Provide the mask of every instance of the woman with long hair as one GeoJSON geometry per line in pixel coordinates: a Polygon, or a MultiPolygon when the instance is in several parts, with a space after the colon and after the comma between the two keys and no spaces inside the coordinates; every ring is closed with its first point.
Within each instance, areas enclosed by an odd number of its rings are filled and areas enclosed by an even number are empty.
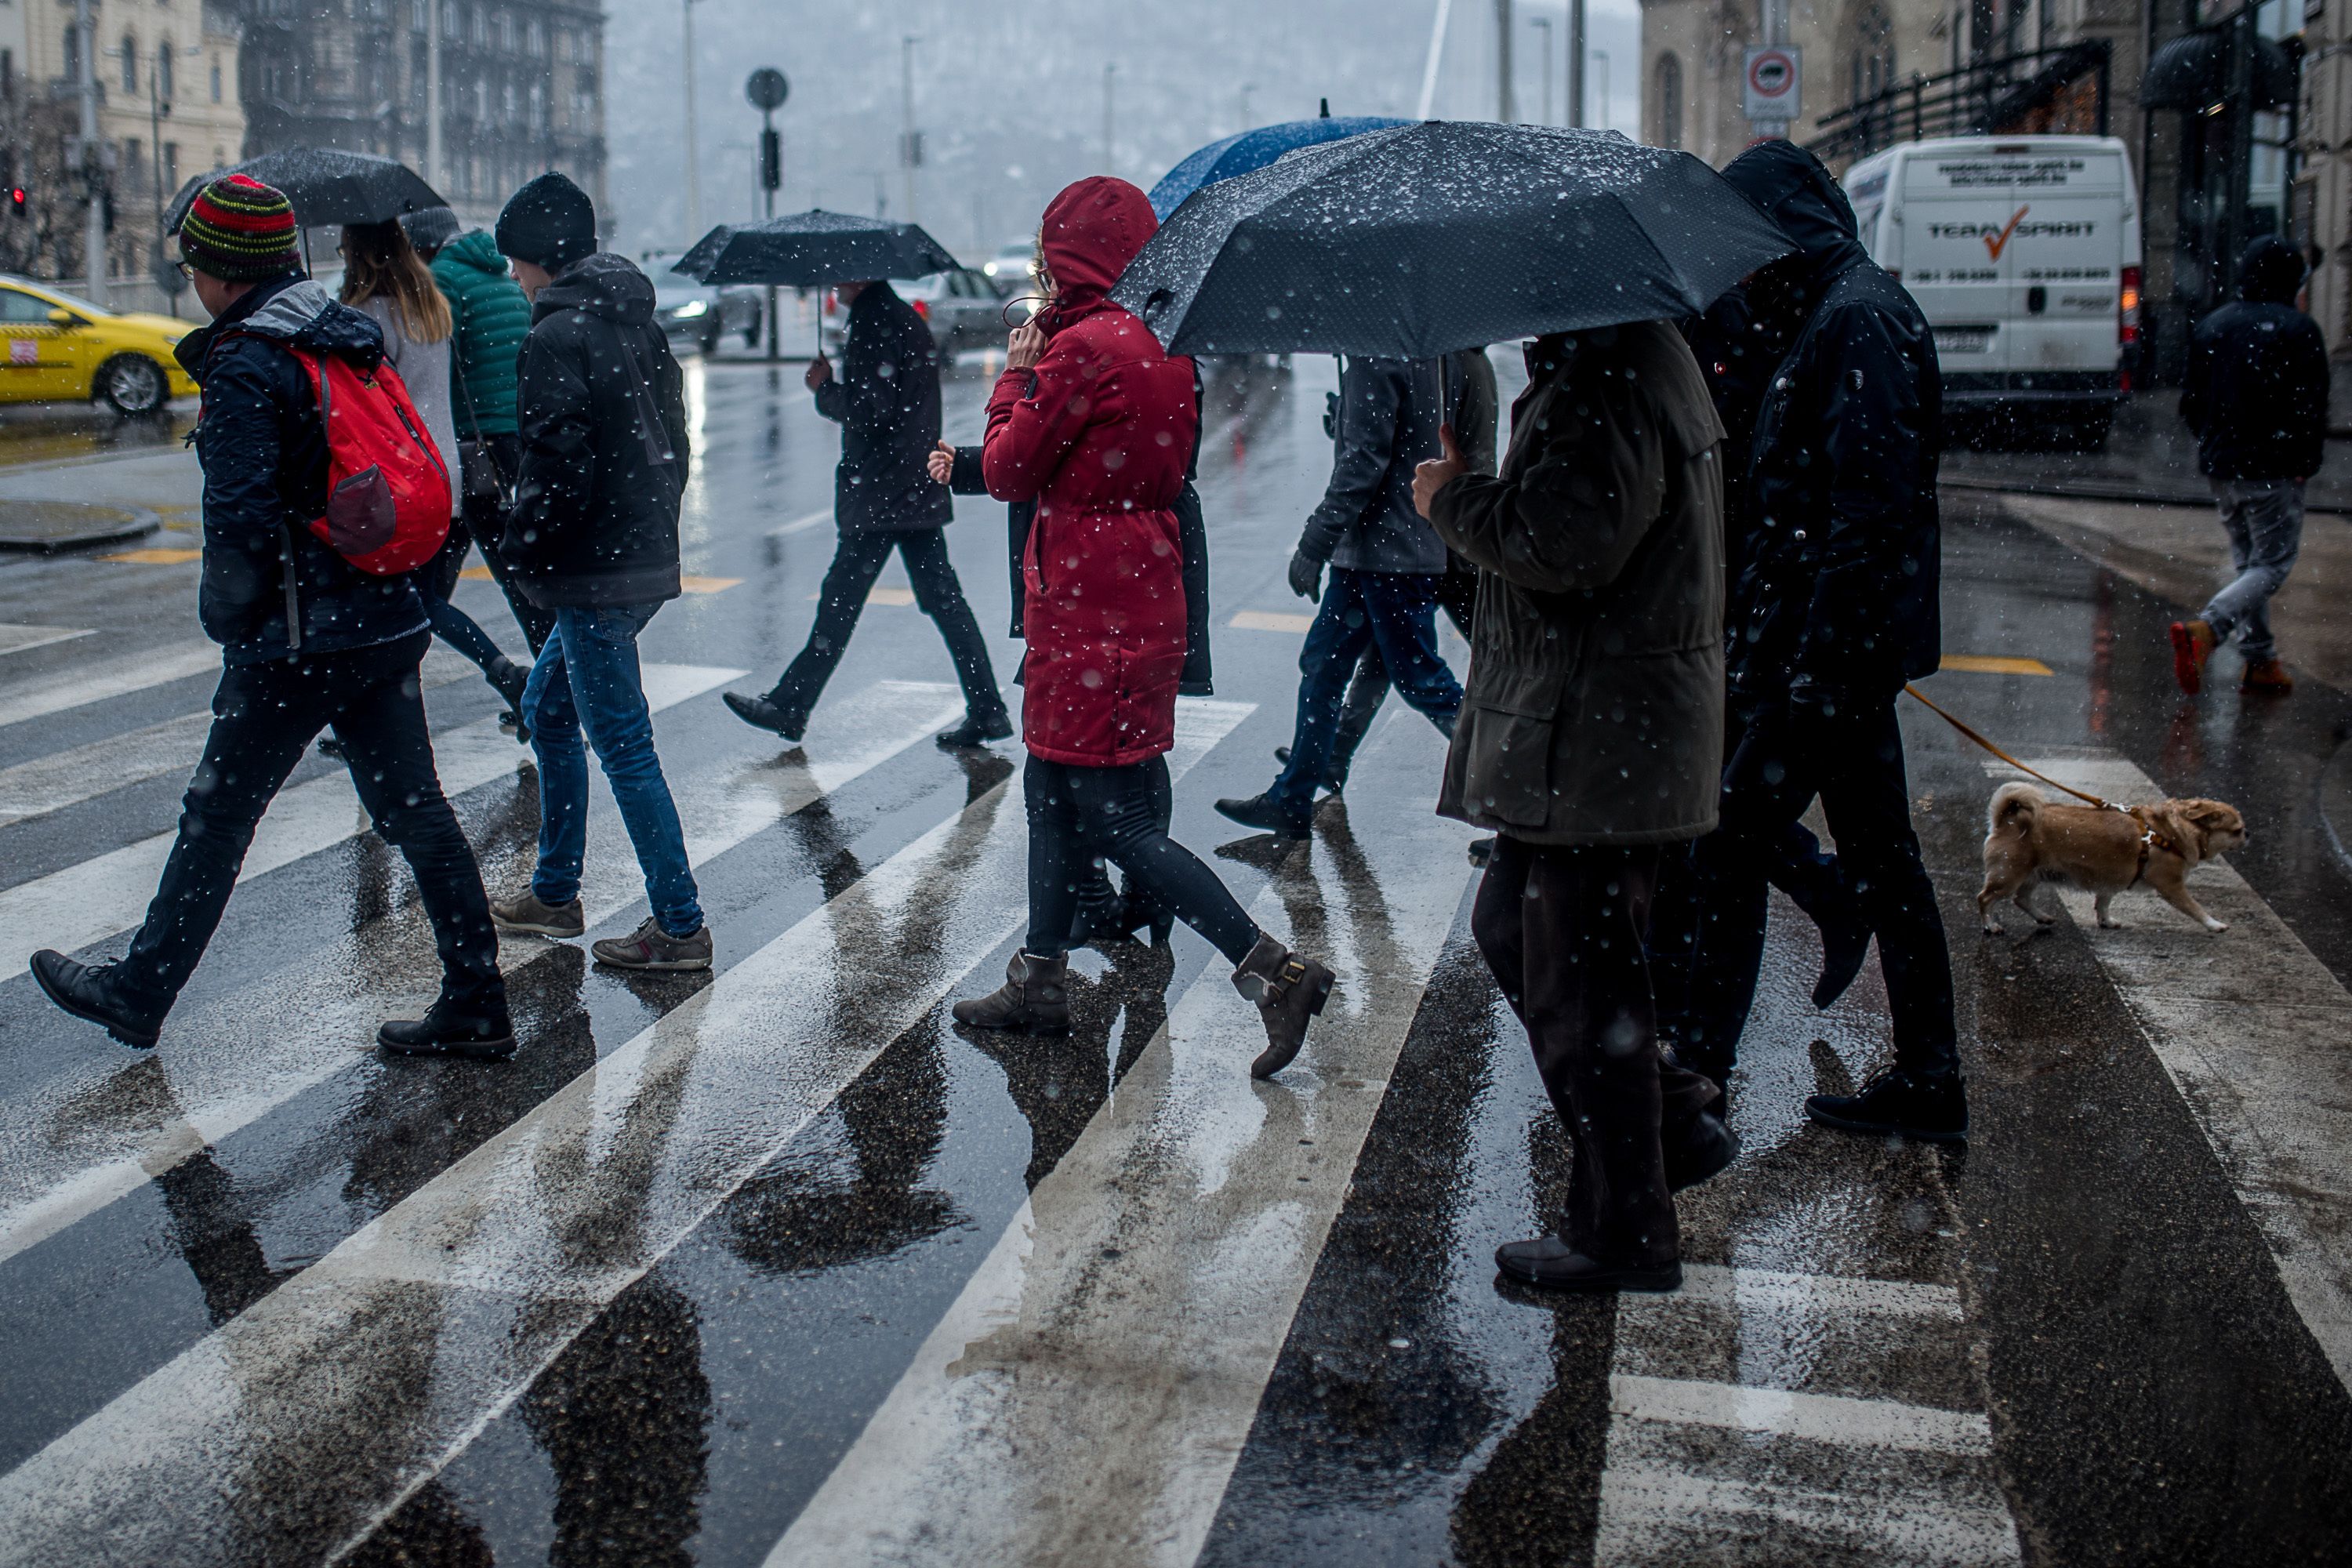
{"type": "MultiPolygon", "coordinates": [[[[450,477],[453,497],[460,482],[452,375],[453,315],[431,272],[399,221],[344,226],[341,248],[346,269],[341,300],[373,318],[383,332],[385,361],[399,374],[450,477]]],[[[480,668],[486,679],[518,715],[529,668],[509,659],[477,623],[449,602],[472,540],[461,519],[453,515],[448,541],[440,553],[415,574],[435,633],[480,668]]]]}
{"type": "Polygon", "coordinates": [[[1158,226],[1144,193],[1122,180],[1093,176],[1066,188],[1045,210],[1039,241],[1051,299],[1032,323],[1014,331],[1007,366],[991,395],[982,463],[988,491],[1001,501],[1037,501],[1024,555],[1025,805],[1029,826],[1029,932],[998,992],[954,1005],[959,1023],[1041,1033],[1067,1031],[1066,951],[1087,862],[1097,856],[1118,865],[1131,889],[1208,937],[1233,963],[1234,986],[1257,1005],[1269,1042],[1250,1070],[1267,1078],[1295,1058],[1333,985],[1332,970],[1258,929],[1213,870],[1167,835],[1168,767],[1188,629],[1177,502],[1198,427],[1192,363],[1168,355],[1142,322],[1108,298],[1111,286],[1158,226]]]}

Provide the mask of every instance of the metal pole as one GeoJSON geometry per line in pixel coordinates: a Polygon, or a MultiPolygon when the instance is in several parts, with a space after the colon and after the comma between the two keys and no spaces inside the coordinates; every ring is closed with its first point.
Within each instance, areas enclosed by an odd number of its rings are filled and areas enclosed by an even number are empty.
{"type": "Polygon", "coordinates": [[[76,26],[80,47],[79,66],[79,127],[86,199],[85,260],[88,281],[84,295],[92,304],[104,308],[107,303],[107,275],[106,241],[101,188],[103,174],[99,138],[95,60],[98,45],[93,27],[90,0],[76,0],[76,26]]]}
{"type": "Polygon", "coordinates": [[[1113,62],[1105,65],[1103,82],[1103,168],[1108,174],[1115,168],[1114,86],[1117,65],[1113,62]]]}
{"type": "Polygon", "coordinates": [[[912,79],[912,53],[919,37],[910,35],[902,37],[902,130],[900,158],[903,173],[903,197],[907,223],[919,222],[916,195],[916,163],[918,153],[916,136],[912,79]]]}
{"type": "Polygon", "coordinates": [[[1497,73],[1497,120],[1504,124],[1513,123],[1517,118],[1513,87],[1513,56],[1512,47],[1514,23],[1512,0],[1496,0],[1497,33],[1496,64],[1497,73]]]}
{"type": "Polygon", "coordinates": [[[1544,16],[1530,17],[1530,24],[1542,31],[1543,41],[1539,50],[1542,66],[1542,108],[1540,123],[1549,127],[1553,122],[1553,63],[1551,45],[1551,19],[1544,16]]]}
{"type": "MultiPolygon", "coordinates": [[[[778,287],[772,283],[766,288],[765,300],[769,362],[775,363],[781,360],[781,324],[779,317],[780,296],[778,287]]],[[[775,215],[777,190],[769,186],[765,178],[764,152],[767,132],[772,130],[772,110],[763,110],[761,147],[754,153],[755,163],[760,165],[759,182],[761,191],[763,218],[772,219],[775,215]]],[[[778,162],[781,179],[781,149],[778,162]]],[[[723,313],[719,331],[724,331],[723,313]]]]}
{"type": "Polygon", "coordinates": [[[1570,0],[1566,70],[1567,122],[1574,128],[1586,125],[1585,86],[1587,36],[1585,0],[1570,0]]]}
{"type": "Polygon", "coordinates": [[[441,68],[441,0],[425,0],[427,39],[425,68],[426,121],[425,145],[425,179],[446,199],[447,193],[446,173],[444,164],[444,142],[441,68]]]}
{"type": "Polygon", "coordinates": [[[1450,17],[1452,0],[1435,0],[1430,41],[1425,58],[1423,74],[1414,118],[1424,121],[1429,119],[1432,111],[1450,17]]]}
{"type": "Polygon", "coordinates": [[[695,47],[692,23],[693,0],[683,0],[683,80],[686,121],[687,195],[687,242],[691,245],[703,232],[696,108],[695,47]]]}

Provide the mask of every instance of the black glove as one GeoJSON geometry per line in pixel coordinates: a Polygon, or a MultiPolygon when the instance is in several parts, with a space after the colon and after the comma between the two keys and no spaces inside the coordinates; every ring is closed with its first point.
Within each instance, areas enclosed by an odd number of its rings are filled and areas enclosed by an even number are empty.
{"type": "Polygon", "coordinates": [[[1295,552],[1289,563],[1287,574],[1288,584],[1294,593],[1319,604],[1322,563],[1301,550],[1295,552]]]}

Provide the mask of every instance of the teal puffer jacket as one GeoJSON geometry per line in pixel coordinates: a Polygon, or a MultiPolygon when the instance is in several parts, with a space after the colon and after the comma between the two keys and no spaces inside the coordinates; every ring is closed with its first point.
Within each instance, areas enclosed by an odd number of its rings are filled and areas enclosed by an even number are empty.
{"type": "Polygon", "coordinates": [[[430,268],[454,315],[457,369],[463,387],[455,397],[457,424],[460,437],[515,433],[519,428],[516,412],[520,349],[530,324],[530,308],[489,233],[477,229],[453,240],[435,257],[430,268]]]}

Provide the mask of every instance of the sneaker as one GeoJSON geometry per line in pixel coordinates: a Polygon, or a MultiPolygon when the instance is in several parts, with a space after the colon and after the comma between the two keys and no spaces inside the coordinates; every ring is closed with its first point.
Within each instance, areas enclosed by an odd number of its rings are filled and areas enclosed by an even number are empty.
{"type": "Polygon", "coordinates": [[[457,1008],[437,1000],[420,1020],[386,1020],[379,1029],[379,1046],[396,1054],[415,1056],[457,1056],[488,1060],[502,1060],[513,1055],[517,1043],[504,1003],[478,1012],[457,1008]]]}
{"type": "Polygon", "coordinates": [[[2249,659],[2244,666],[2240,687],[2241,692],[2271,695],[2284,695],[2292,692],[2294,685],[2294,679],[2282,662],[2274,658],[2264,659],[2249,659]]]}
{"type": "Polygon", "coordinates": [[[1969,1123],[1964,1080],[1957,1070],[1921,1076],[1895,1067],[1874,1075],[1856,1094],[1846,1096],[1813,1095],[1806,1100],[1807,1114],[1822,1124],[1844,1131],[1882,1136],[1897,1135],[1928,1142],[1957,1142],[1968,1140],[1969,1123]]]}
{"type": "Polygon", "coordinates": [[[544,902],[528,889],[515,899],[491,901],[489,907],[494,925],[502,932],[529,933],[561,939],[575,939],[584,934],[584,914],[578,898],[562,905],[551,905],[544,902]]]}
{"type": "Polygon", "coordinates": [[[656,919],[650,916],[627,937],[599,940],[591,948],[595,962],[619,968],[659,972],[708,971],[712,965],[713,943],[707,924],[685,937],[673,937],[663,931],[656,919]]]}
{"type": "Polygon", "coordinates": [[[2219,641],[2208,622],[2200,617],[2170,624],[2169,634],[2174,658],[2174,671],[2179,687],[2185,694],[2197,695],[2201,689],[2202,670],[2219,641]]]}
{"type": "Polygon", "coordinates": [[[1643,1291],[1664,1292],[1678,1289],[1684,1278],[1678,1258],[1658,1262],[1608,1262],[1571,1247],[1556,1235],[1507,1244],[1497,1248],[1496,1260],[1498,1270],[1508,1279],[1544,1289],[1581,1292],[1643,1291]]]}
{"type": "Polygon", "coordinates": [[[992,714],[968,714],[959,724],[934,736],[936,744],[944,749],[960,749],[982,746],[991,742],[1008,739],[1013,734],[1013,728],[1009,712],[1000,708],[992,714]]]}

